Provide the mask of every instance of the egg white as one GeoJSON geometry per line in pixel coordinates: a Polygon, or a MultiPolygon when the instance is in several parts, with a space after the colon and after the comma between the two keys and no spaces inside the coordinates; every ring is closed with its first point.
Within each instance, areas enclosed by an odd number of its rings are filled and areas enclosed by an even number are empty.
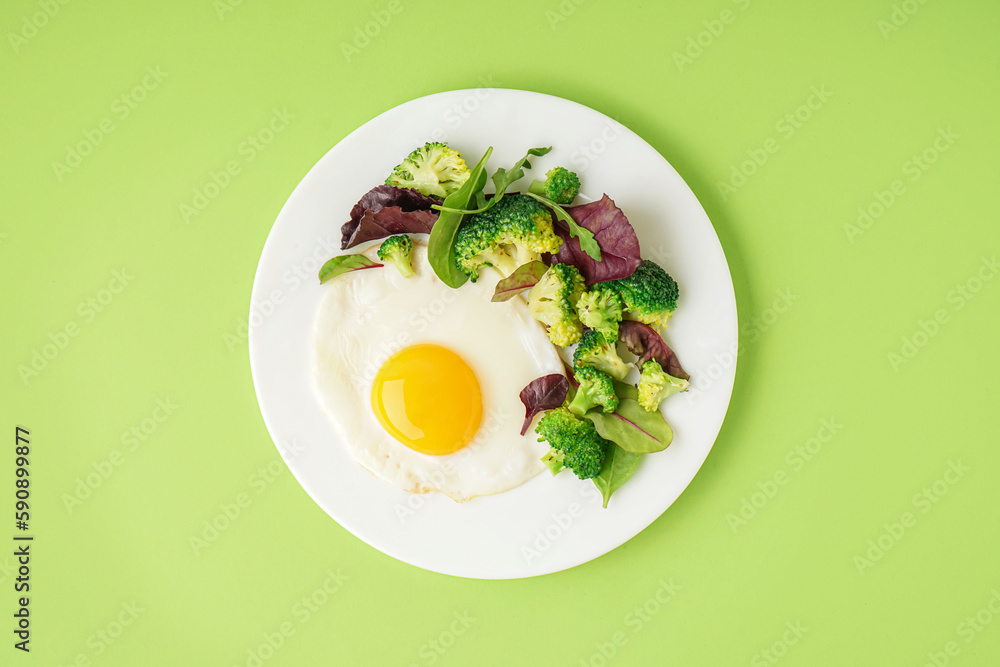
{"type": "MultiPolygon", "coordinates": [[[[503,303],[490,302],[498,276],[488,269],[477,282],[452,290],[437,278],[427,260],[425,245],[415,244],[413,255],[414,276],[404,279],[392,265],[347,273],[322,286],[325,292],[318,310],[314,330],[313,379],[320,403],[352,457],[367,470],[411,493],[440,492],[461,503],[475,496],[495,494],[518,486],[546,468],[539,460],[549,448],[530,429],[523,437],[519,434],[525,411],[518,394],[533,378],[564,370],[557,351],[519,297],[503,303]],[[380,367],[392,355],[408,346],[429,342],[448,348],[462,357],[478,377],[483,397],[483,421],[473,441],[453,454],[437,456],[415,452],[391,437],[377,420],[371,406],[372,383],[380,367]]],[[[374,259],[374,248],[365,253],[374,259]]]]}

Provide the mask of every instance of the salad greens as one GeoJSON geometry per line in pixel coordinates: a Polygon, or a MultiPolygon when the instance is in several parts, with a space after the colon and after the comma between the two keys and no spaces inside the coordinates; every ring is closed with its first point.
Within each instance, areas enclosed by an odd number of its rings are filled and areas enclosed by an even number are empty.
{"type": "Polygon", "coordinates": [[[594,484],[601,493],[603,501],[603,507],[607,508],[611,495],[625,484],[633,475],[638,467],[641,455],[627,451],[615,443],[607,453],[601,470],[598,476],[594,478],[594,484]]]}
{"type": "MultiPolygon", "coordinates": [[[[500,167],[488,179],[486,166],[494,147],[489,147],[471,170],[460,154],[441,142],[432,142],[411,152],[385,180],[362,196],[341,228],[342,250],[377,239],[387,239],[379,249],[378,258],[397,267],[405,277],[413,272],[408,260],[413,246],[407,234],[429,234],[427,258],[437,277],[453,289],[479,277],[480,266],[490,266],[501,274],[491,301],[504,302],[529,289],[526,299],[529,313],[540,322],[556,347],[567,348],[561,355],[566,371],[536,378],[519,393],[526,412],[520,435],[525,435],[537,415],[543,414],[534,431],[550,446],[542,460],[555,474],[569,467],[580,479],[592,479],[607,507],[610,497],[637,472],[642,455],[664,450],[673,440],[673,431],[659,410],[661,401],[690,387],[690,378],[657,329],[665,325],[677,304],[678,285],[662,267],[641,257],[638,238],[624,213],[606,193],[599,200],[573,206],[580,189],[580,177],[562,166],[548,170],[545,181],[535,179],[524,193],[506,192],[532,168],[530,159],[548,154],[552,147],[533,147],[508,169],[500,167]],[[629,363],[618,355],[619,342],[637,357],[629,363]],[[640,371],[638,388],[623,381],[636,369],[640,371]],[[488,196],[483,189],[491,179],[496,192],[488,196]]],[[[332,257],[319,271],[320,283],[350,272],[384,265],[357,254],[332,257]]]]}
{"type": "Polygon", "coordinates": [[[595,262],[602,261],[601,247],[595,239],[594,233],[585,227],[581,226],[563,207],[551,200],[532,192],[527,192],[526,194],[548,207],[554,212],[558,220],[566,224],[570,236],[576,238],[582,251],[595,262]]]}
{"type": "Polygon", "coordinates": [[[673,436],[672,430],[659,411],[648,411],[640,405],[638,391],[634,386],[616,381],[614,385],[620,403],[614,412],[609,414],[599,409],[589,411],[584,415],[593,422],[601,436],[616,443],[620,447],[626,451],[637,454],[650,453],[661,451],[669,445],[673,436]]]}
{"type": "MultiPolygon", "coordinates": [[[[495,195],[483,203],[484,196],[479,188],[475,194],[481,198],[475,209],[457,208],[448,205],[447,199],[442,205],[433,204],[432,208],[442,212],[457,213],[465,215],[472,215],[485,212],[500,202],[506,194],[507,188],[525,175],[524,169],[531,169],[530,156],[543,156],[551,151],[551,147],[530,148],[526,155],[517,162],[509,171],[500,166],[491,178],[495,187],[495,195]]],[[[579,225],[558,203],[535,192],[529,191],[525,194],[535,199],[553,211],[558,219],[566,223],[570,235],[577,238],[585,253],[595,261],[601,261],[601,249],[594,238],[594,234],[588,229],[579,225]]],[[[576,175],[563,169],[564,173],[571,174],[576,178],[578,191],[579,180],[576,175]]]]}
{"type": "Polygon", "coordinates": [[[438,216],[436,211],[431,210],[431,206],[436,200],[411,189],[401,188],[383,184],[370,189],[350,211],[350,220],[341,226],[341,248],[345,250],[365,242],[403,233],[429,233],[438,216]]]}
{"type": "MultiPolygon", "coordinates": [[[[495,187],[495,195],[487,201],[483,195],[482,203],[479,203],[475,209],[464,209],[452,208],[447,206],[434,204],[432,208],[439,210],[470,215],[484,212],[498,203],[502,199],[510,185],[524,176],[524,168],[532,168],[528,159],[532,156],[542,156],[551,151],[551,147],[530,148],[526,155],[520,160],[508,171],[503,168],[498,168],[491,178],[495,187]]],[[[482,193],[481,189],[477,192],[482,193]]]]}
{"type": "Polygon", "coordinates": [[[520,392],[519,397],[525,408],[526,414],[520,434],[524,435],[529,427],[535,415],[540,412],[560,407],[566,399],[569,388],[569,380],[562,374],[556,373],[536,378],[520,392]]]}
{"type": "Polygon", "coordinates": [[[605,193],[599,201],[569,207],[565,210],[574,223],[590,232],[601,251],[599,262],[582,244],[583,240],[574,237],[572,225],[565,229],[560,225],[556,225],[556,232],[564,241],[554,259],[559,262],[574,264],[584,277],[588,287],[596,283],[627,278],[642,264],[638,239],[626,216],[605,193]]]}
{"type": "Polygon", "coordinates": [[[635,364],[640,370],[648,360],[655,360],[663,370],[674,377],[686,380],[690,379],[689,374],[683,369],[677,356],[671,348],[664,342],[662,338],[651,326],[632,320],[624,320],[619,323],[619,339],[631,352],[639,357],[635,364]]]}
{"type": "Polygon", "coordinates": [[[519,293],[536,285],[549,268],[543,261],[532,261],[519,267],[509,276],[499,281],[496,287],[491,302],[502,302],[510,299],[519,293]]]}
{"type": "Polygon", "coordinates": [[[464,217],[464,213],[458,212],[465,208],[475,193],[482,191],[486,180],[485,165],[494,148],[490,147],[471,171],[470,176],[463,186],[446,197],[442,205],[449,210],[443,210],[431,230],[428,242],[428,260],[438,277],[449,287],[458,288],[468,280],[468,276],[457,267],[454,244],[456,235],[464,217]]]}
{"type": "Polygon", "coordinates": [[[337,276],[353,271],[365,269],[381,267],[385,265],[372,261],[363,255],[357,254],[350,255],[340,255],[329,260],[319,269],[319,279],[321,284],[337,276]]]}

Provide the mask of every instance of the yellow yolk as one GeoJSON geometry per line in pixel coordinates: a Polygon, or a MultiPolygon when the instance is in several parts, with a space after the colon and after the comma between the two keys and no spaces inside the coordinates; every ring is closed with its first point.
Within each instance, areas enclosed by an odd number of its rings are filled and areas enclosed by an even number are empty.
{"type": "Polygon", "coordinates": [[[374,379],[371,400],[375,415],[387,432],[406,446],[418,452],[434,455],[449,454],[463,448],[475,435],[482,419],[482,398],[479,383],[472,370],[461,357],[446,348],[431,344],[420,344],[402,350],[386,361],[374,379]]]}

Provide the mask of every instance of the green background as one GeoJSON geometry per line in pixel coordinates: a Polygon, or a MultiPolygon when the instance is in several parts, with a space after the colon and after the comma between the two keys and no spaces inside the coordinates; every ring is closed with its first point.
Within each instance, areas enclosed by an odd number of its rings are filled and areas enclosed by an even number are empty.
{"type": "Polygon", "coordinates": [[[0,556],[1,664],[252,665],[266,634],[294,630],[262,664],[427,665],[919,665],[1000,663],[1000,622],[987,605],[1000,585],[996,428],[1000,282],[987,262],[1000,248],[996,211],[1000,7],[995,2],[783,1],[430,3],[344,2],[9,2],[0,7],[2,102],[0,261],[3,283],[1,406],[9,444],[0,458],[5,544],[12,537],[14,425],[31,429],[33,651],[12,649],[13,556],[0,556]],[[726,422],[707,462],[682,497],[646,531],[608,555],[572,570],[529,580],[475,582],[426,572],[386,557],[348,534],[315,505],[282,464],[256,408],[244,336],[252,280],[263,242],[282,204],[308,169],[345,134],[393,105],[436,91],[487,86],[534,90],[569,98],[610,115],[645,138],[677,168],[705,206],[727,253],[737,293],[742,337],[736,385],[726,422]],[[233,159],[241,169],[196,216],[181,211],[233,159]],[[251,158],[242,142],[268,125],[276,109],[295,117],[251,158]],[[190,539],[242,497],[240,515],[200,549],[190,539]],[[69,171],[57,167],[89,134],[101,141],[69,171]],[[855,228],[859,206],[877,212],[898,179],[894,201],[865,229],[855,228]],[[80,503],[66,504],[89,473],[112,470],[80,503]],[[150,421],[159,400],[176,405],[162,422],[150,421]],[[663,605],[655,595],[670,580],[681,588],[663,605]],[[329,571],[345,580],[320,595],[329,571]],[[323,599],[304,619],[301,598],[323,599]],[[131,428],[146,429],[142,442],[122,438],[131,428]],[[808,462],[794,452],[812,445],[808,462]],[[452,626],[456,613],[475,620],[452,626]]]}

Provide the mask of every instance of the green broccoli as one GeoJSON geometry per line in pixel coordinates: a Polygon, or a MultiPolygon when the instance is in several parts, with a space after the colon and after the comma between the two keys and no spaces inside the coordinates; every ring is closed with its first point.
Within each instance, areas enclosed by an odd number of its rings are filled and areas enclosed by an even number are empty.
{"type": "Polygon", "coordinates": [[[579,345],[574,353],[574,368],[587,366],[593,367],[608,374],[614,379],[623,380],[629,371],[629,366],[619,357],[616,347],[616,341],[609,343],[603,335],[594,329],[588,329],[583,332],[579,345]]]}
{"type": "Polygon", "coordinates": [[[652,326],[665,326],[667,320],[676,308],[679,292],[677,284],[671,276],[659,265],[649,260],[644,260],[631,276],[622,279],[598,283],[592,286],[593,291],[609,290],[619,295],[627,312],[625,316],[652,326]]]}
{"type": "Polygon", "coordinates": [[[415,149],[397,166],[387,178],[385,183],[397,187],[414,189],[423,194],[443,199],[463,186],[470,176],[470,172],[461,154],[442,142],[428,142],[422,147],[415,149]]]}
{"type": "Polygon", "coordinates": [[[567,407],[572,413],[582,416],[588,411],[601,404],[605,413],[613,413],[619,405],[619,400],[615,393],[612,378],[604,372],[592,367],[585,366],[574,369],[574,378],[579,385],[573,399],[567,407]]]}
{"type": "Polygon", "coordinates": [[[656,411],[660,403],[669,396],[675,393],[685,391],[689,388],[690,384],[688,380],[677,378],[666,373],[657,361],[649,360],[644,363],[641,370],[640,380],[638,386],[638,401],[643,408],[648,411],[656,411]]]}
{"type": "Polygon", "coordinates": [[[562,242],[554,232],[551,214],[543,205],[528,196],[516,194],[505,196],[494,206],[483,212],[472,215],[463,221],[457,233],[455,242],[456,262],[460,270],[467,274],[473,282],[479,277],[479,271],[482,266],[493,266],[505,277],[509,275],[520,265],[540,259],[540,253],[557,253],[562,242]]]}
{"type": "Polygon", "coordinates": [[[619,333],[619,324],[622,318],[622,309],[621,300],[617,293],[608,289],[599,289],[586,292],[576,301],[576,308],[578,316],[583,325],[595,329],[604,335],[608,341],[617,341],[619,333]]]}
{"type": "Polygon", "coordinates": [[[574,310],[573,306],[584,289],[584,280],[579,271],[574,266],[567,264],[555,264],[549,268],[539,281],[527,294],[529,311],[533,317],[544,325],[547,335],[553,344],[565,347],[577,342],[581,338],[583,327],[574,310]]]}
{"type": "Polygon", "coordinates": [[[563,205],[571,204],[578,194],[580,189],[580,180],[577,174],[562,167],[555,167],[547,172],[545,181],[535,180],[529,186],[529,192],[542,196],[558,204],[563,205]]]}
{"type": "Polygon", "coordinates": [[[411,257],[413,246],[412,241],[409,236],[402,234],[388,237],[380,246],[377,252],[378,257],[384,262],[390,263],[397,268],[403,277],[407,278],[411,277],[414,273],[411,263],[411,257]]]}
{"type": "Polygon", "coordinates": [[[565,408],[556,408],[545,413],[534,430],[540,436],[539,440],[549,443],[550,450],[542,459],[554,475],[568,467],[579,479],[589,479],[597,476],[600,472],[610,443],[598,434],[593,422],[585,418],[578,417],[565,408]]]}

